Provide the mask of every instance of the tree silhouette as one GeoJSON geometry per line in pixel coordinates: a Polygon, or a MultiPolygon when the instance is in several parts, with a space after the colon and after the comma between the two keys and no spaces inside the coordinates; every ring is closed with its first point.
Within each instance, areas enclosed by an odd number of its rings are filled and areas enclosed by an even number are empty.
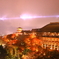
{"type": "Polygon", "coordinates": [[[3,48],[1,44],[0,47],[0,59],[5,59],[6,55],[7,57],[7,53],[6,49],[3,48]]]}

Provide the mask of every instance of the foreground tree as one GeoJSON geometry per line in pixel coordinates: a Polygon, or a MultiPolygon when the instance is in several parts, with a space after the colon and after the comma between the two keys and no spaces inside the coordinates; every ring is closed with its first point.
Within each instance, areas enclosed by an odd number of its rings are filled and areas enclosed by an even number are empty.
{"type": "Polygon", "coordinates": [[[0,59],[5,59],[6,55],[7,57],[7,52],[5,48],[2,47],[2,45],[0,45],[0,59]]]}

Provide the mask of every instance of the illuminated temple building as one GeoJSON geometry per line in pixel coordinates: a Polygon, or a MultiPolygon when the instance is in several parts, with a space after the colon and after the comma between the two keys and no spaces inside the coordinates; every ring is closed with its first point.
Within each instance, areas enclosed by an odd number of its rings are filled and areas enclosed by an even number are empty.
{"type": "Polygon", "coordinates": [[[22,52],[25,48],[25,46],[28,50],[29,49],[36,51],[40,51],[40,46],[45,49],[54,50],[59,50],[59,22],[52,22],[54,23],[50,23],[43,27],[39,29],[33,29],[30,31],[26,30],[28,31],[22,30],[22,28],[20,27],[16,29],[18,30],[14,33],[3,37],[5,39],[2,39],[6,42],[7,48],[9,51],[11,55],[13,55],[17,56],[18,55],[19,57],[20,52],[22,52]],[[26,45],[24,43],[25,41],[26,45]],[[36,36],[35,37],[35,35],[36,35],[36,36]],[[33,37],[34,37],[34,38],[33,39],[33,37]],[[37,38],[38,38],[38,39],[37,40],[37,38]],[[30,44],[29,45],[29,43],[30,43],[30,44]],[[17,49],[18,49],[18,50],[17,51],[17,49]],[[17,54],[17,52],[18,52],[18,53],[17,54]]]}
{"type": "Polygon", "coordinates": [[[42,41],[42,47],[46,49],[46,48],[49,49],[56,50],[54,49],[59,50],[59,22],[52,22],[54,23],[50,23],[40,29],[40,38],[42,41]]]}

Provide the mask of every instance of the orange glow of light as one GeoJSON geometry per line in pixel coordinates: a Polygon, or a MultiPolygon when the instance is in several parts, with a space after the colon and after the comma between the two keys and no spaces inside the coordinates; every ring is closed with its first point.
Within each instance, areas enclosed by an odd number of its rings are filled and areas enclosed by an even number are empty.
{"type": "Polygon", "coordinates": [[[39,51],[37,47],[36,52],[38,52],[39,51]]]}
{"type": "Polygon", "coordinates": [[[31,47],[31,50],[34,51],[36,50],[36,47],[31,47]]]}
{"type": "Polygon", "coordinates": [[[18,36],[18,33],[15,33],[16,36],[18,36]]]}
{"type": "Polygon", "coordinates": [[[14,44],[18,41],[16,40],[11,40],[7,43],[10,45],[14,44]]]}
{"type": "Polygon", "coordinates": [[[12,34],[12,38],[16,37],[15,36],[15,34],[12,34]]]}
{"type": "Polygon", "coordinates": [[[33,39],[32,40],[32,45],[35,45],[33,46],[37,45],[41,45],[41,40],[36,38],[35,38],[33,39]]]}
{"type": "Polygon", "coordinates": [[[32,38],[35,38],[36,37],[35,33],[33,33],[29,36],[32,38]]]}
{"type": "Polygon", "coordinates": [[[18,28],[17,31],[18,32],[22,32],[22,28],[18,28]]]}
{"type": "Polygon", "coordinates": [[[9,42],[9,39],[4,39],[4,40],[6,43],[9,42]]]}
{"type": "Polygon", "coordinates": [[[32,49],[29,47],[27,47],[27,49],[32,49]]]}
{"type": "Polygon", "coordinates": [[[39,51],[37,47],[31,47],[31,50],[34,51],[38,52],[39,51]]]}
{"type": "Polygon", "coordinates": [[[13,45],[14,44],[18,41],[16,40],[13,40],[11,41],[13,45]]]}
{"type": "Polygon", "coordinates": [[[23,41],[26,43],[27,43],[31,40],[28,38],[27,38],[23,41]]]}
{"type": "Polygon", "coordinates": [[[37,45],[41,45],[41,40],[36,38],[31,39],[29,38],[28,38],[24,40],[25,43],[30,46],[31,45],[36,46],[37,45]]]}

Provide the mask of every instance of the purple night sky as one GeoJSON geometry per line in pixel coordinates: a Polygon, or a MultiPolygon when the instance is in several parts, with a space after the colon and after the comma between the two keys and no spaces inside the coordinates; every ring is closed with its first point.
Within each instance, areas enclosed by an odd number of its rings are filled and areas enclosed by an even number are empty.
{"type": "Polygon", "coordinates": [[[26,14],[28,18],[28,15],[35,16],[48,16],[55,15],[59,15],[59,0],[0,0],[0,30],[0,34],[7,34],[12,33],[16,31],[17,27],[22,27],[24,29],[40,28],[51,22],[59,22],[59,16],[57,17],[45,17],[45,18],[43,17],[39,18],[41,17],[37,18],[25,19],[20,19],[22,18],[18,19],[16,17],[18,17],[19,18],[21,15],[26,14]],[[2,18],[8,18],[6,19],[1,19],[2,18]]]}

